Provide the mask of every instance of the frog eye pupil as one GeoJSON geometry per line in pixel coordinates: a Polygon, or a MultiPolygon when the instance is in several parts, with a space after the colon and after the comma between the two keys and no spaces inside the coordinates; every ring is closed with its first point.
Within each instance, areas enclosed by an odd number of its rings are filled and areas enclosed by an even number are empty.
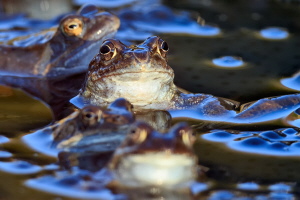
{"type": "Polygon", "coordinates": [[[92,117],[92,114],[88,113],[84,116],[89,119],[92,117]]]}
{"type": "Polygon", "coordinates": [[[164,41],[161,45],[162,50],[167,51],[169,50],[168,44],[164,41]]]}
{"type": "Polygon", "coordinates": [[[111,48],[107,45],[103,45],[100,49],[100,53],[102,54],[106,54],[110,52],[111,50],[111,48]]]}
{"type": "Polygon", "coordinates": [[[77,28],[78,25],[76,24],[72,24],[68,26],[70,29],[74,29],[77,28]]]}

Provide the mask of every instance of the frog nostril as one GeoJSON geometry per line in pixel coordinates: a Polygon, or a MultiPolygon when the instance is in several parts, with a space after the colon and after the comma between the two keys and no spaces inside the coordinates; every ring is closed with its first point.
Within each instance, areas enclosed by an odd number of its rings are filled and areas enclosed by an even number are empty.
{"type": "Polygon", "coordinates": [[[111,48],[107,45],[103,45],[102,47],[101,45],[100,52],[100,53],[106,55],[104,54],[108,54],[111,50],[111,48]]]}

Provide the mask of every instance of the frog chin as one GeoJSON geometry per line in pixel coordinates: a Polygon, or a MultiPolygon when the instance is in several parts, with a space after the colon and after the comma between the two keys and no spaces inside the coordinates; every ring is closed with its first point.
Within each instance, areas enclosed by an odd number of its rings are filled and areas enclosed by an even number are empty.
{"type": "Polygon", "coordinates": [[[151,109],[151,105],[165,104],[171,100],[175,93],[176,87],[173,83],[173,77],[167,72],[150,71],[148,72],[129,72],[121,74],[115,74],[103,77],[102,79],[97,81],[97,84],[87,85],[88,89],[93,91],[88,94],[94,95],[90,97],[93,103],[111,102],[118,98],[122,97],[126,99],[132,103],[135,107],[146,107],[151,109]]]}
{"type": "Polygon", "coordinates": [[[187,154],[172,154],[164,152],[159,152],[157,153],[137,154],[129,155],[121,159],[119,163],[115,173],[118,180],[122,184],[133,187],[139,187],[156,186],[169,188],[187,184],[195,180],[196,174],[196,160],[191,156],[187,154]]]}

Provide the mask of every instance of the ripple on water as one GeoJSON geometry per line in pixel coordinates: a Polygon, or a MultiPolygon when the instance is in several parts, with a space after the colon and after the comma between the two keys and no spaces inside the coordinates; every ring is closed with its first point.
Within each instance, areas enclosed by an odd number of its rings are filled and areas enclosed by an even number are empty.
{"type": "Polygon", "coordinates": [[[233,133],[226,131],[217,131],[202,135],[201,137],[206,140],[225,143],[229,148],[239,151],[260,154],[282,156],[300,156],[300,138],[296,130],[291,128],[285,129],[280,129],[272,131],[268,131],[256,132],[248,131],[238,132],[236,131],[233,133]]]}
{"type": "MultiPolygon", "coordinates": [[[[133,3],[137,1],[138,0],[115,0],[111,1],[103,0],[89,0],[88,3],[90,3],[96,5],[97,7],[106,8],[115,8],[125,6],[133,3]]],[[[74,0],[73,2],[78,5],[83,5],[87,3],[88,2],[85,0],[74,0]]]]}
{"type": "Polygon", "coordinates": [[[8,173],[17,174],[33,174],[38,172],[41,171],[42,168],[40,166],[34,165],[25,161],[15,161],[11,162],[0,162],[0,170],[8,173]]]}
{"type": "Polygon", "coordinates": [[[111,191],[105,188],[103,183],[93,183],[96,184],[96,188],[89,188],[89,183],[79,176],[70,174],[68,176],[66,173],[63,175],[59,175],[62,177],[55,177],[50,175],[41,177],[34,179],[30,179],[25,182],[25,185],[28,187],[47,192],[54,194],[61,195],[67,197],[83,199],[102,199],[109,200],[116,199],[116,195],[112,194],[111,191]]]}
{"type": "Polygon", "coordinates": [[[8,142],[9,140],[7,137],[0,135],[0,144],[2,144],[8,142]]]}
{"type": "Polygon", "coordinates": [[[120,12],[119,16],[121,20],[121,29],[125,30],[130,28],[135,31],[142,32],[149,34],[158,33],[181,34],[186,34],[200,36],[214,36],[218,35],[222,32],[219,27],[212,25],[204,24],[200,24],[195,20],[191,18],[190,14],[186,12],[182,12],[176,13],[171,9],[167,7],[163,6],[151,6],[149,7],[144,7],[140,9],[126,11],[120,12]]]}
{"type": "Polygon", "coordinates": [[[238,189],[247,190],[258,190],[259,188],[259,184],[252,182],[246,182],[244,183],[239,183],[237,186],[238,189]]]}
{"type": "Polygon", "coordinates": [[[287,184],[281,183],[277,183],[270,186],[269,185],[269,190],[271,190],[270,197],[272,199],[277,199],[292,200],[296,198],[291,194],[289,193],[292,189],[292,186],[287,184]]]}
{"type": "Polygon", "coordinates": [[[244,62],[243,62],[242,58],[234,56],[225,56],[218,58],[214,58],[212,61],[213,64],[219,67],[230,68],[234,68],[243,66],[244,62]]]}
{"type": "Polygon", "coordinates": [[[213,193],[212,194],[209,198],[209,200],[227,200],[234,199],[235,197],[235,196],[232,192],[228,191],[224,191],[222,190],[220,191],[216,191],[213,193]]]}
{"type": "Polygon", "coordinates": [[[53,147],[52,148],[53,138],[51,134],[52,132],[50,128],[44,128],[46,129],[42,129],[30,134],[26,135],[22,138],[22,141],[27,144],[30,148],[43,154],[50,156],[57,157],[59,150],[53,147]]]}
{"type": "Polygon", "coordinates": [[[260,32],[260,34],[263,38],[267,39],[278,40],[286,39],[289,35],[288,31],[287,30],[287,29],[279,27],[269,27],[264,29],[263,28],[260,32]]]}
{"type": "Polygon", "coordinates": [[[0,158],[7,158],[12,157],[12,153],[5,151],[0,151],[0,158]]]}
{"type": "Polygon", "coordinates": [[[165,22],[167,23],[160,26],[156,26],[158,25],[154,23],[136,22],[135,21],[134,25],[136,28],[141,29],[146,31],[150,31],[160,33],[167,33],[184,34],[188,34],[202,36],[215,36],[220,34],[221,32],[220,28],[216,27],[217,26],[205,25],[200,25],[196,22],[191,22],[187,24],[180,24],[165,22]]]}
{"type": "Polygon", "coordinates": [[[269,185],[269,190],[273,191],[282,192],[287,192],[292,190],[292,187],[289,185],[282,183],[278,183],[274,184],[270,186],[269,185]]]}
{"type": "Polygon", "coordinates": [[[291,77],[287,78],[284,78],[280,80],[281,84],[286,87],[294,90],[298,90],[299,92],[300,88],[300,73],[297,73],[291,77]]]}

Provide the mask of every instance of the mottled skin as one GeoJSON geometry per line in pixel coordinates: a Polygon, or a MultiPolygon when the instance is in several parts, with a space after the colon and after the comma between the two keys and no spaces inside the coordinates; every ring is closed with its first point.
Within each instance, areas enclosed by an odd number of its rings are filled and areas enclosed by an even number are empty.
{"type": "Polygon", "coordinates": [[[13,74],[25,76],[42,76],[46,75],[50,77],[71,74],[80,73],[86,71],[86,66],[95,54],[98,48],[99,42],[102,42],[104,38],[111,37],[116,31],[120,24],[119,19],[115,16],[107,12],[98,12],[98,10],[95,6],[87,5],[81,8],[76,14],[69,15],[62,19],[52,38],[46,42],[41,44],[33,44],[29,46],[23,46],[1,45],[0,48],[1,53],[0,58],[0,71],[2,75],[9,75],[13,74]]]}
{"type": "MultiPolygon", "coordinates": [[[[75,152],[84,151],[88,151],[94,148],[93,145],[100,144],[101,146],[101,139],[106,138],[113,138],[117,140],[115,141],[110,141],[115,145],[121,142],[126,135],[130,126],[135,120],[132,110],[132,106],[129,102],[122,98],[119,98],[112,103],[105,109],[98,106],[89,105],[75,112],[68,117],[61,120],[51,127],[53,129],[54,145],[57,145],[58,148],[69,151],[77,151],[75,152]],[[114,138],[117,134],[121,136],[118,138],[114,138]]],[[[110,142],[107,139],[102,145],[104,146],[110,142]]]]}
{"type": "Polygon", "coordinates": [[[103,42],[99,52],[90,63],[85,84],[79,95],[70,101],[76,105],[90,103],[98,105],[106,105],[118,97],[123,97],[129,100],[134,106],[135,110],[144,109],[167,110],[172,111],[172,115],[177,117],[183,115],[173,114],[177,110],[191,110],[196,111],[196,116],[203,120],[227,121],[241,123],[252,123],[280,118],[291,112],[300,106],[300,95],[298,94],[262,99],[257,101],[240,106],[238,102],[206,94],[191,94],[176,87],[174,83],[174,71],[167,63],[167,55],[168,47],[167,43],[158,37],[154,36],[145,40],[142,44],[134,46],[127,46],[117,40],[109,39],[103,42]]]}
{"type": "Polygon", "coordinates": [[[134,124],[131,132],[122,144],[117,148],[111,161],[110,160],[109,168],[114,172],[116,180],[121,184],[127,187],[142,187],[155,186],[169,188],[173,188],[180,185],[184,185],[189,182],[193,181],[197,175],[197,159],[192,149],[195,139],[192,133],[192,129],[184,123],[180,123],[174,126],[166,133],[161,133],[154,131],[152,127],[145,123],[141,122],[138,122],[134,124]]]}

